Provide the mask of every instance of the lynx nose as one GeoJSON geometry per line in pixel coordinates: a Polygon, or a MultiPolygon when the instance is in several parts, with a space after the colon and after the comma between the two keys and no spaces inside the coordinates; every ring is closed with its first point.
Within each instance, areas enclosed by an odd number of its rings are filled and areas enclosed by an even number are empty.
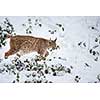
{"type": "Polygon", "coordinates": [[[57,48],[57,47],[56,46],[51,49],[54,50],[57,48]]]}
{"type": "Polygon", "coordinates": [[[52,48],[54,50],[60,48],[58,45],[52,48]]]}

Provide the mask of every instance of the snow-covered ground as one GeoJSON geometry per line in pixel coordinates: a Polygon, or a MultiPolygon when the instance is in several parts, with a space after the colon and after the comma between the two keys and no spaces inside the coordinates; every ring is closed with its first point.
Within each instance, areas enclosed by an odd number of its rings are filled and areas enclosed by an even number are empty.
{"type": "MultiPolygon", "coordinates": [[[[60,17],[56,16],[57,17],[49,16],[46,17],[42,16],[25,16],[19,17],[15,16],[13,17],[7,16],[3,16],[5,17],[0,17],[0,22],[1,24],[6,17],[7,17],[12,24],[13,24],[15,31],[14,33],[22,35],[29,35],[38,37],[42,37],[48,39],[52,38],[50,39],[55,40],[53,39],[57,38],[57,46],[58,44],[60,48],[51,52],[50,53],[45,62],[48,66],[55,65],[60,65],[64,66],[68,69],[69,68],[71,72],[64,73],[66,72],[58,73],[62,75],[54,75],[50,74],[46,75],[46,79],[56,83],[57,82],[78,82],[82,83],[93,82],[100,82],[100,35],[100,17],[87,17],[81,16],[83,17],[65,16],[60,17]],[[33,33],[26,33],[26,29],[31,25],[32,27],[28,29],[33,33]],[[29,20],[29,19],[31,19],[30,23],[29,20]],[[52,59],[50,62],[49,59],[52,59]]],[[[9,50],[9,39],[7,39],[7,44],[1,48],[0,49],[0,60],[1,58],[0,65],[0,69],[3,70],[4,66],[4,64],[7,65],[11,64],[12,60],[14,60],[16,56],[17,55],[13,55],[11,56],[7,59],[4,58],[4,53],[9,50]]],[[[12,82],[14,79],[15,81],[16,76],[11,73],[5,72],[5,71],[0,73],[0,82],[12,82]]],[[[24,70],[20,72],[19,73],[17,69],[17,72],[20,76],[20,80],[17,82],[23,82],[26,80],[25,73],[30,73],[24,70]]],[[[32,54],[28,54],[21,57],[20,59],[22,62],[26,59],[34,59],[35,53],[34,55],[34,51],[32,54]]],[[[28,80],[30,81],[32,77],[31,76],[28,80]]],[[[39,62],[43,64],[43,61],[39,62]]],[[[31,71],[29,72],[32,73],[31,71]]]]}

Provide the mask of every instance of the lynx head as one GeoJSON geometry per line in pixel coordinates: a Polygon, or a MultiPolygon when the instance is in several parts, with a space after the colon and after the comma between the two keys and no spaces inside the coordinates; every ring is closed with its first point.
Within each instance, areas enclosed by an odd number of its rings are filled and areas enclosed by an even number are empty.
{"type": "Polygon", "coordinates": [[[57,45],[56,44],[57,37],[55,40],[51,40],[50,38],[49,43],[49,48],[52,48],[53,50],[56,49],[57,45]]]}

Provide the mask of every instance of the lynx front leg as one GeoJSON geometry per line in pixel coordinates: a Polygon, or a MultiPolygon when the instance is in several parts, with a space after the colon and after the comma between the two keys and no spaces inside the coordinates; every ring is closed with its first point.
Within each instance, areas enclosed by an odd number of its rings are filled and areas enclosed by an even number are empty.
{"type": "Polygon", "coordinates": [[[49,52],[47,51],[44,52],[44,57],[47,57],[49,54],[49,52]]]}
{"type": "Polygon", "coordinates": [[[46,60],[46,58],[49,54],[48,51],[41,49],[43,50],[41,50],[38,52],[40,55],[39,59],[42,60],[46,60]]]}

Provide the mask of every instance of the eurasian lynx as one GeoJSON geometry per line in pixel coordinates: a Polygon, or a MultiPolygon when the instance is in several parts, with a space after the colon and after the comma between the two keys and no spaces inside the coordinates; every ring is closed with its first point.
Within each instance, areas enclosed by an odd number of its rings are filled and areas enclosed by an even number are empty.
{"type": "Polygon", "coordinates": [[[30,53],[34,51],[35,51],[39,54],[41,54],[39,55],[45,57],[49,55],[48,51],[46,50],[50,48],[55,49],[56,47],[56,40],[58,39],[52,40],[51,39],[49,40],[43,38],[39,38],[31,36],[15,35],[17,36],[13,36],[9,37],[8,35],[8,38],[10,38],[10,50],[9,51],[5,53],[5,57],[7,57],[16,53],[19,53],[20,55],[20,56],[25,54],[30,53]]]}

